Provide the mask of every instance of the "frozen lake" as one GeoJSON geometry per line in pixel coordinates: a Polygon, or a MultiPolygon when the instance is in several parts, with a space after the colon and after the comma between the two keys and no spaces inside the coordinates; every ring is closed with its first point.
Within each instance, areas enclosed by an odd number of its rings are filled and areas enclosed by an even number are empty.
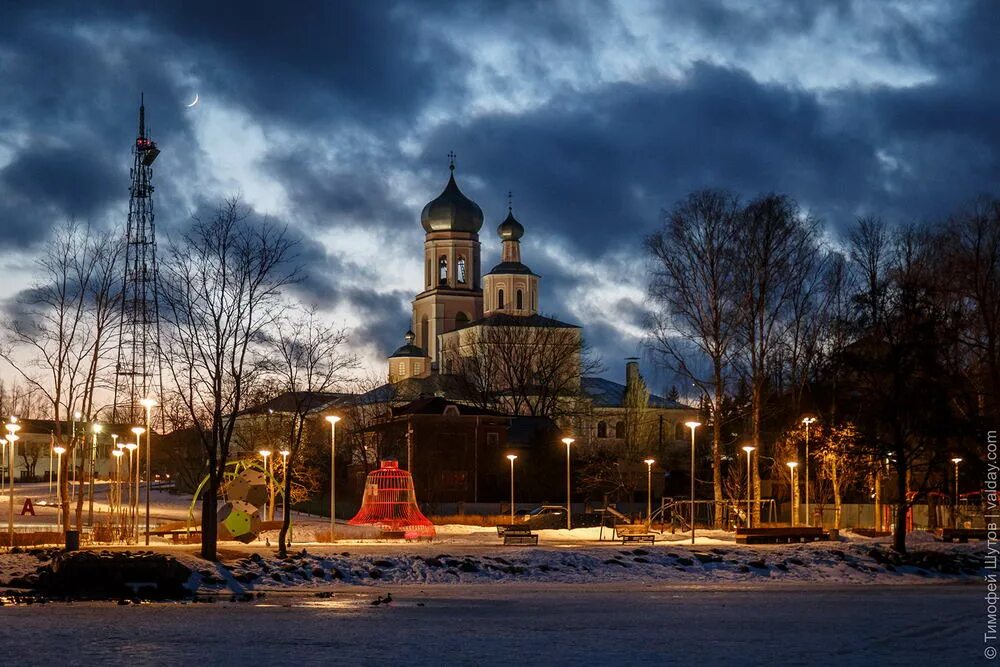
{"type": "Polygon", "coordinates": [[[184,664],[301,665],[338,664],[355,665],[706,664],[728,664],[945,665],[970,664],[983,658],[984,588],[975,585],[869,586],[663,586],[609,585],[476,585],[355,587],[325,599],[295,593],[273,594],[252,603],[114,605],[106,603],[57,603],[0,608],[0,645],[11,665],[179,665],[184,664]],[[391,606],[371,606],[374,595],[390,590],[395,598],[391,606]]]}

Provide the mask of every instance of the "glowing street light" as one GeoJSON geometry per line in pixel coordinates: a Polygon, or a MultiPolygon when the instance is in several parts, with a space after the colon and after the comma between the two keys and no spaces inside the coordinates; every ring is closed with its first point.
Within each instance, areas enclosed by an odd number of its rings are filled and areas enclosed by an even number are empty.
{"type": "Polygon", "coordinates": [[[570,464],[570,447],[575,440],[571,437],[565,437],[561,440],[566,446],[566,473],[567,495],[567,530],[571,530],[571,487],[570,464]]]}
{"type": "Polygon", "coordinates": [[[752,528],[751,494],[752,477],[751,476],[751,454],[756,448],[752,446],[745,446],[741,448],[746,452],[748,464],[747,481],[748,485],[747,492],[747,514],[748,528],[752,528]]]}
{"type": "Polygon", "coordinates": [[[653,458],[648,458],[644,460],[647,466],[647,530],[651,524],[651,468],[655,461],[653,458]]]}
{"type": "Polygon", "coordinates": [[[12,548],[14,539],[13,532],[14,502],[14,463],[16,446],[16,442],[19,438],[16,434],[21,428],[17,421],[17,417],[12,416],[10,420],[5,426],[8,434],[6,439],[9,445],[8,460],[9,490],[9,515],[8,520],[9,542],[12,548]]]}
{"type": "Polygon", "coordinates": [[[151,397],[147,397],[140,400],[140,403],[143,407],[145,411],[146,455],[146,467],[145,465],[146,479],[145,536],[145,545],[149,546],[150,534],[150,507],[151,485],[152,476],[151,471],[151,437],[152,433],[151,424],[151,411],[157,404],[156,400],[151,397]]]}
{"type": "Polygon", "coordinates": [[[57,516],[57,528],[61,530],[62,528],[62,511],[64,500],[62,495],[61,478],[61,457],[66,452],[66,448],[60,445],[54,447],[53,450],[57,456],[57,490],[59,497],[57,516]]]}
{"type": "MultiPolygon", "coordinates": [[[[282,490],[284,487],[288,472],[288,458],[290,454],[290,450],[287,449],[283,449],[278,452],[282,457],[282,490]]],[[[283,489],[283,508],[285,508],[287,501],[283,489]]]]}
{"type": "Polygon", "coordinates": [[[510,516],[511,524],[513,524],[515,511],[514,506],[514,463],[518,456],[513,454],[508,454],[506,458],[510,461],[510,483],[511,503],[510,516]]]}
{"type": "Polygon", "coordinates": [[[702,423],[695,421],[689,421],[684,424],[691,430],[691,458],[690,481],[690,509],[691,531],[691,543],[695,544],[695,434],[696,428],[700,427],[702,423]]]}
{"type": "Polygon", "coordinates": [[[798,506],[798,495],[797,472],[798,461],[790,461],[785,464],[789,467],[791,476],[791,495],[790,524],[793,528],[797,524],[798,506]]]}
{"type": "Polygon", "coordinates": [[[806,525],[811,526],[810,496],[809,451],[809,426],[816,421],[816,417],[805,417],[801,420],[805,427],[805,494],[806,516],[806,525]]]}
{"type": "Polygon", "coordinates": [[[263,459],[265,471],[267,472],[267,486],[269,499],[269,503],[265,510],[265,515],[269,521],[274,519],[273,518],[274,491],[271,476],[271,470],[270,459],[272,452],[267,449],[262,449],[257,452],[263,459]]]}
{"type": "Polygon", "coordinates": [[[956,457],[951,459],[951,460],[954,465],[954,503],[953,520],[954,528],[958,528],[958,515],[959,493],[959,464],[964,460],[960,457],[956,457]]]}
{"type": "Polygon", "coordinates": [[[90,472],[88,510],[88,525],[93,526],[93,507],[94,503],[95,477],[96,460],[98,441],[98,435],[102,432],[103,428],[101,424],[97,423],[91,424],[92,440],[92,445],[88,463],[90,472]]]}
{"type": "Polygon", "coordinates": [[[109,502],[111,506],[112,514],[112,523],[116,523],[115,515],[121,513],[121,460],[124,455],[124,451],[120,448],[116,448],[111,451],[114,458],[116,466],[115,473],[114,484],[109,491],[109,502]]]}
{"type": "MultiPolygon", "coordinates": [[[[134,485],[131,506],[132,504],[133,527],[134,539],[138,542],[138,522],[139,500],[140,494],[139,490],[140,484],[140,462],[139,458],[140,452],[136,450],[136,456],[134,470],[134,485]]],[[[145,427],[137,426],[129,429],[136,436],[135,448],[139,451],[141,444],[141,437],[146,431],[145,427]]]]}
{"type": "Polygon", "coordinates": [[[326,420],[331,424],[331,472],[330,527],[330,540],[333,544],[335,532],[335,481],[336,477],[335,470],[335,443],[336,423],[342,418],[336,415],[327,415],[326,420]]]}

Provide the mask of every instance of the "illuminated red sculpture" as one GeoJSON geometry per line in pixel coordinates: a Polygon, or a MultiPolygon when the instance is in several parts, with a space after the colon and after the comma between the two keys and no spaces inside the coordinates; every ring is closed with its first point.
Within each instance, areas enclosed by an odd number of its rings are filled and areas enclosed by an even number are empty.
{"type": "Polygon", "coordinates": [[[386,460],[381,462],[381,468],[368,473],[361,507],[357,515],[350,520],[348,524],[360,526],[375,526],[383,530],[383,537],[401,537],[405,539],[432,539],[436,534],[432,523],[421,512],[417,504],[412,477],[408,471],[399,469],[397,460],[386,460]]]}

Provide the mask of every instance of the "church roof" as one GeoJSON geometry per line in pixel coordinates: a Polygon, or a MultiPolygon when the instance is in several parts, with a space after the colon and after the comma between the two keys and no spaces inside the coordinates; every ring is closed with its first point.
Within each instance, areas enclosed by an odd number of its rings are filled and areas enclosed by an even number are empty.
{"type": "MultiPolygon", "coordinates": [[[[625,406],[625,398],[626,386],[606,379],[592,376],[582,376],[581,381],[581,390],[591,399],[593,407],[605,407],[612,408],[625,406]]],[[[650,393],[648,405],[651,408],[668,409],[693,409],[678,402],[650,393]]]]}
{"type": "Polygon", "coordinates": [[[516,219],[512,213],[512,209],[508,206],[508,214],[504,221],[498,226],[497,231],[500,238],[504,241],[517,241],[524,235],[524,227],[516,219]]]}
{"type": "Polygon", "coordinates": [[[396,407],[390,409],[392,416],[417,415],[444,415],[447,407],[454,407],[459,416],[495,416],[500,417],[507,416],[502,413],[476,407],[471,405],[455,402],[439,396],[420,398],[404,405],[396,407]]]}
{"type": "Polygon", "coordinates": [[[511,274],[535,275],[529,267],[519,262],[501,262],[492,268],[486,275],[511,274]]]}
{"type": "Polygon", "coordinates": [[[552,318],[537,314],[527,315],[523,316],[500,313],[495,313],[469,323],[467,326],[520,326],[527,327],[560,328],[579,329],[578,325],[566,323],[552,318]]]}
{"type": "Polygon", "coordinates": [[[421,223],[426,232],[445,231],[458,231],[474,233],[478,233],[483,223],[483,212],[476,203],[465,196],[458,187],[454,177],[454,165],[452,165],[450,178],[443,192],[435,199],[425,205],[421,213],[421,223]]]}

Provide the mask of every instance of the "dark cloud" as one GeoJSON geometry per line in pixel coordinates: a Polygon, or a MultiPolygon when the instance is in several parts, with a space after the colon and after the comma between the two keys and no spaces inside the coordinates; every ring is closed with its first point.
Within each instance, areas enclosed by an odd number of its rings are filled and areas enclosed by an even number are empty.
{"type": "MultiPolygon", "coordinates": [[[[284,193],[290,208],[280,214],[302,241],[306,275],[295,295],[325,308],[347,305],[367,322],[359,335],[390,351],[407,322],[410,294],[382,284],[379,268],[329,239],[339,231],[379,233],[384,257],[420,257],[419,205],[438,194],[446,179],[444,154],[458,151],[460,185],[486,212],[484,264],[496,260],[495,226],[505,214],[505,192],[513,189],[515,211],[526,227],[525,262],[542,276],[543,309],[569,321],[577,310],[568,300],[586,278],[544,250],[544,243],[558,243],[584,262],[626,272],[625,281],[642,280],[610,257],[641,257],[640,241],[665,209],[696,187],[725,187],[747,196],[763,191],[787,192],[836,231],[863,212],[899,219],[937,219],[1000,183],[1000,91],[993,82],[1000,62],[1000,5],[986,1],[939,7],[936,13],[862,2],[762,2],[747,8],[717,2],[659,2],[643,19],[666,45],[661,53],[611,72],[606,57],[610,38],[624,61],[647,47],[617,5],[608,3],[488,2],[312,2],[291,3],[6,3],[0,23],[0,90],[9,91],[0,105],[0,231],[14,249],[38,242],[61,218],[76,217],[113,229],[123,223],[138,94],[145,90],[153,133],[163,149],[155,175],[159,229],[167,236],[235,189],[257,194],[209,153],[224,147],[231,162],[245,162],[284,193]],[[262,156],[217,135],[205,146],[183,104],[195,81],[204,99],[257,124],[265,136],[262,156]],[[802,79],[755,70],[755,56],[797,41],[816,49],[802,79]],[[823,54],[852,56],[856,67],[880,68],[874,84],[837,70],[840,61],[823,62],[823,54]],[[893,81],[896,70],[926,73],[917,83],[893,81]],[[693,64],[682,51],[692,42],[705,47],[693,64]],[[830,84],[811,88],[798,81],[827,79],[830,84]],[[482,106],[482,95],[504,103],[482,106]],[[520,95],[524,86],[545,95],[520,95]]],[[[581,323],[617,378],[618,358],[636,353],[613,326],[581,323]]],[[[620,322],[635,326],[644,306],[626,300],[605,304],[620,322]]]]}

